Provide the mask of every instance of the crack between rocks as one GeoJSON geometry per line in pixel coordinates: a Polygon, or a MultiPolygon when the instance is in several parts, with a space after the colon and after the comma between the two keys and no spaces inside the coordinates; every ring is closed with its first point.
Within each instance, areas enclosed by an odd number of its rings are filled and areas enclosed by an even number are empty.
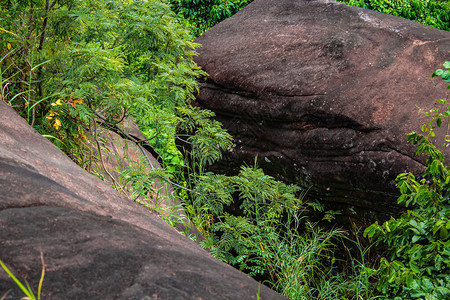
{"type": "Polygon", "coordinates": [[[300,97],[312,97],[323,96],[327,95],[326,93],[310,94],[300,94],[288,95],[278,94],[276,93],[272,95],[275,95],[281,97],[287,98],[300,97]]]}
{"type": "Polygon", "coordinates": [[[60,207],[65,208],[65,206],[61,206],[51,205],[40,203],[29,203],[31,204],[26,204],[22,206],[11,205],[5,206],[7,207],[0,208],[0,212],[2,212],[9,209],[19,209],[23,208],[40,207],[60,207]]]}
{"type": "MultiPolygon", "coordinates": [[[[310,122],[311,128],[301,128],[307,131],[307,130],[324,129],[332,130],[337,129],[348,129],[364,133],[368,133],[380,130],[380,128],[376,127],[366,127],[359,123],[355,121],[352,122],[350,119],[346,120],[344,116],[334,115],[334,117],[341,120],[340,122],[336,122],[336,121],[328,126],[320,126],[314,127],[314,122],[310,122]],[[346,124],[347,122],[348,126],[342,126],[342,123],[346,124]]],[[[315,122],[318,123],[326,124],[326,121],[323,120],[328,118],[326,115],[323,116],[311,114],[305,114],[301,116],[303,119],[312,118],[317,119],[321,122],[315,122]]],[[[290,123],[301,122],[305,122],[302,120],[298,120],[294,121],[290,121],[290,123]]]]}
{"type": "MultiPolygon", "coordinates": [[[[354,152],[350,151],[356,147],[349,147],[351,148],[343,149],[334,149],[337,151],[349,151],[351,156],[357,155],[361,153],[362,152],[384,152],[386,153],[392,151],[396,152],[403,156],[405,156],[409,158],[419,164],[425,167],[426,167],[426,164],[425,164],[413,156],[406,153],[404,153],[392,147],[387,148],[391,150],[382,150],[384,149],[376,150],[360,150],[354,152]]],[[[257,147],[258,150],[264,152],[270,152],[279,153],[281,157],[282,156],[283,156],[289,160],[293,161],[297,161],[289,154],[288,154],[287,150],[281,149],[276,149],[277,147],[276,148],[269,151],[266,151],[257,147]]],[[[341,157],[345,157],[349,155],[336,155],[334,156],[329,156],[329,159],[324,158],[319,160],[313,160],[316,162],[339,162],[338,160],[334,160],[331,158],[341,157]]],[[[278,146],[280,146],[274,143],[272,143],[273,145],[278,146]]],[[[278,155],[273,155],[276,156],[278,155]]]]}
{"type": "MultiPolygon", "coordinates": [[[[381,129],[377,127],[364,127],[363,125],[356,122],[352,122],[343,120],[341,123],[350,123],[349,126],[339,126],[340,121],[328,126],[321,126],[320,123],[325,124],[327,119],[330,119],[325,115],[323,116],[311,114],[305,114],[301,116],[301,119],[295,120],[289,120],[287,123],[285,119],[275,118],[266,118],[263,116],[259,116],[251,114],[235,116],[237,115],[235,113],[222,111],[223,112],[216,112],[217,115],[234,118],[239,117],[243,119],[252,120],[257,123],[261,121],[277,122],[289,124],[289,123],[304,122],[309,117],[313,119],[316,119],[320,122],[309,122],[310,128],[305,127],[298,130],[301,131],[306,131],[323,128],[330,129],[349,129],[364,133],[368,133],[379,130],[381,129]]],[[[221,85],[209,79],[205,83],[209,85],[202,88],[213,90],[218,90],[231,95],[237,95],[250,100],[257,100],[261,99],[260,95],[253,92],[247,92],[237,89],[231,89],[221,85]]],[[[285,95],[273,93],[266,96],[275,96],[287,98],[314,97],[326,96],[326,93],[308,94],[285,95]]],[[[337,119],[344,119],[344,117],[336,115],[332,115],[337,119]]]]}
{"type": "MultiPolygon", "coordinates": [[[[211,80],[207,80],[205,83],[209,85],[207,86],[202,87],[208,89],[213,90],[217,90],[233,95],[238,95],[248,99],[256,100],[261,98],[260,97],[257,93],[250,91],[246,91],[235,88],[229,88],[219,84],[211,80]]],[[[267,95],[270,96],[275,96],[287,98],[304,97],[312,97],[323,96],[328,95],[325,93],[320,93],[314,94],[316,93],[308,94],[298,94],[290,95],[282,94],[274,92],[268,92],[267,95]]]]}
{"type": "Polygon", "coordinates": [[[401,155],[408,157],[414,161],[415,161],[421,165],[425,167],[426,167],[426,164],[420,161],[420,160],[413,156],[407,153],[404,153],[394,148],[388,146],[388,148],[400,154],[401,155]]]}
{"type": "Polygon", "coordinates": [[[390,151],[381,149],[379,150],[365,150],[365,149],[358,151],[352,153],[351,155],[356,155],[361,153],[362,152],[389,152],[393,151],[398,153],[403,156],[405,156],[416,162],[425,167],[426,167],[426,164],[425,164],[413,156],[408,154],[409,153],[404,153],[392,147],[388,146],[387,147],[389,150],[390,148],[390,151]]]}
{"type": "MultiPolygon", "coordinates": [[[[219,112],[215,112],[217,116],[220,116],[231,121],[237,119],[245,121],[253,121],[253,123],[257,124],[261,122],[281,123],[286,125],[305,122],[305,126],[301,128],[287,128],[287,130],[298,131],[309,131],[321,129],[335,130],[342,129],[353,130],[359,132],[366,133],[370,133],[382,129],[378,127],[365,127],[355,121],[353,125],[349,124],[349,126],[339,126],[339,122],[335,122],[335,124],[330,124],[330,126],[321,126],[314,123],[326,123],[325,121],[319,122],[308,122],[303,119],[294,120],[290,120],[278,118],[269,118],[262,116],[247,114],[236,115],[230,112],[220,111],[219,112]]],[[[325,118],[318,116],[312,114],[306,114],[301,116],[304,118],[309,116],[320,120],[325,118]]],[[[349,123],[351,122],[342,121],[342,123],[349,123]]],[[[264,127],[264,125],[258,125],[258,127],[264,127]]],[[[250,122],[246,122],[246,124],[251,124],[250,122]]],[[[269,128],[274,128],[274,126],[270,126],[269,128]]]]}
{"type": "Polygon", "coordinates": [[[200,88],[205,88],[213,90],[219,90],[229,94],[237,94],[244,97],[248,99],[252,99],[254,100],[259,99],[259,96],[254,92],[250,91],[246,91],[235,88],[229,88],[223,85],[221,85],[210,79],[208,79],[204,82],[208,85],[200,88]]]}

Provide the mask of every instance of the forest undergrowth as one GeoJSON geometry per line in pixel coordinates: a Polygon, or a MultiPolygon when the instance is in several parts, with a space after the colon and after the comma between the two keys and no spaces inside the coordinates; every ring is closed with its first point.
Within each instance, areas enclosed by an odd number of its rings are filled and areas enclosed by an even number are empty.
{"type": "MultiPolygon", "coordinates": [[[[208,167],[221,159],[223,151],[232,145],[232,138],[214,118],[214,112],[191,105],[198,90],[198,80],[208,76],[193,61],[198,45],[193,42],[194,38],[215,24],[232,15],[251,1],[197,0],[8,0],[0,2],[0,98],[14,109],[36,130],[51,141],[82,167],[89,171],[103,164],[97,128],[122,128],[122,120],[132,117],[148,139],[134,141],[139,149],[145,144],[153,149],[162,165],[163,169],[149,168],[145,157],[130,164],[128,169],[121,171],[113,186],[120,192],[130,188],[130,202],[140,196],[150,209],[160,213],[154,203],[159,192],[153,183],[157,179],[173,184],[181,201],[177,209],[183,209],[205,238],[199,243],[215,257],[250,275],[291,299],[445,299],[450,297],[450,243],[449,239],[450,219],[448,183],[450,176],[442,154],[430,141],[436,127],[440,127],[450,116],[448,97],[438,101],[442,108],[428,112],[431,121],[423,126],[421,134],[411,133],[410,142],[418,145],[417,152],[428,156],[427,169],[420,178],[408,173],[398,175],[399,200],[407,209],[403,215],[380,224],[375,223],[366,229],[354,227],[346,230],[320,225],[329,221],[335,212],[325,210],[319,202],[305,200],[306,188],[279,182],[259,168],[256,159],[254,165],[241,167],[239,174],[231,176],[209,172],[208,167]],[[183,153],[177,148],[177,144],[185,146],[183,153]]],[[[438,17],[420,19],[448,30],[449,15],[444,2],[436,1],[434,7],[438,17]]],[[[434,72],[433,76],[450,82],[450,62],[445,62],[443,68],[434,72]]],[[[164,217],[171,225],[185,221],[178,215],[172,214],[164,217]]],[[[431,9],[431,2],[417,1],[431,9]]],[[[357,3],[375,6],[376,1],[357,3]]]]}

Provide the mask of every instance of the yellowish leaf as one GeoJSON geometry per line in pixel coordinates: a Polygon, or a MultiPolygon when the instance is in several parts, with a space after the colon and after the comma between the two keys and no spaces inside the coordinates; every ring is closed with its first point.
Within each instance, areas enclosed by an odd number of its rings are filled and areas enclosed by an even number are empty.
{"type": "Polygon", "coordinates": [[[55,122],[54,125],[53,125],[56,130],[60,130],[59,129],[61,126],[62,125],[60,120],[57,118],[55,118],[55,122]]]}
{"type": "Polygon", "coordinates": [[[62,105],[62,103],[60,99],[59,98],[56,102],[52,103],[51,102],[51,106],[57,106],[62,105]]]}

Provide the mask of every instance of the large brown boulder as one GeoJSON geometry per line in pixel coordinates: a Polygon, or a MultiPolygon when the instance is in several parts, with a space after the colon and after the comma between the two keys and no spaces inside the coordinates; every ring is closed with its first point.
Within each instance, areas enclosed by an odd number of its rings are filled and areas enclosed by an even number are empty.
{"type": "MultiPolygon", "coordinates": [[[[284,299],[246,275],[215,259],[195,243],[182,235],[146,209],[121,195],[99,179],[80,168],[51,143],[36,132],[9,107],[0,100],[0,258],[16,276],[26,279],[36,293],[41,270],[40,254],[43,253],[46,269],[41,299],[257,299],[259,292],[262,299],[284,299]]],[[[0,299],[7,293],[6,299],[20,299],[23,295],[4,271],[0,267],[0,299]]]]}
{"type": "Polygon", "coordinates": [[[445,96],[444,83],[430,80],[431,73],[450,58],[450,32],[438,30],[407,20],[327,0],[256,0],[240,12],[211,29],[195,41],[202,44],[196,61],[210,76],[202,84],[197,100],[200,105],[216,112],[218,118],[235,138],[235,145],[229,151],[219,168],[231,173],[243,162],[252,164],[257,155],[259,163],[268,173],[311,188],[308,195],[330,202],[332,208],[342,209],[346,216],[362,218],[363,213],[385,215],[393,212],[396,195],[395,178],[401,172],[421,173],[424,169],[424,159],[414,156],[414,147],[407,144],[407,132],[418,131],[425,118],[418,108],[429,110],[435,101],[445,96]]]}

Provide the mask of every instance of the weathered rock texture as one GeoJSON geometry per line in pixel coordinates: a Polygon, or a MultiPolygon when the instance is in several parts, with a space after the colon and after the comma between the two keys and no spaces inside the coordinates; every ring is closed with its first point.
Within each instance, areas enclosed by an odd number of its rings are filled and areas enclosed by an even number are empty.
{"type": "Polygon", "coordinates": [[[307,186],[315,184],[308,194],[336,204],[348,216],[362,217],[361,212],[373,211],[379,215],[392,213],[396,190],[394,180],[397,174],[407,171],[422,173],[424,160],[414,156],[414,147],[407,144],[407,133],[418,130],[425,120],[418,107],[427,110],[445,95],[444,83],[430,80],[430,74],[450,58],[450,33],[430,28],[414,22],[332,1],[316,0],[255,0],[252,4],[231,18],[217,25],[196,40],[202,44],[196,62],[211,76],[203,83],[197,99],[199,104],[216,112],[218,118],[235,138],[235,147],[229,150],[228,157],[219,167],[230,172],[243,161],[251,164],[258,155],[258,162],[269,173],[307,186]]]}
{"type": "MultiPolygon", "coordinates": [[[[37,287],[41,269],[40,254],[42,250],[46,267],[42,299],[257,299],[259,284],[248,276],[217,260],[147,210],[123,197],[105,183],[77,166],[52,144],[29,127],[10,107],[0,100],[0,259],[18,276],[27,280],[32,287],[37,287]]],[[[0,299],[8,290],[13,299],[18,299],[23,295],[2,269],[0,269],[0,299]]],[[[280,299],[283,297],[261,285],[261,299],[280,299]]]]}

